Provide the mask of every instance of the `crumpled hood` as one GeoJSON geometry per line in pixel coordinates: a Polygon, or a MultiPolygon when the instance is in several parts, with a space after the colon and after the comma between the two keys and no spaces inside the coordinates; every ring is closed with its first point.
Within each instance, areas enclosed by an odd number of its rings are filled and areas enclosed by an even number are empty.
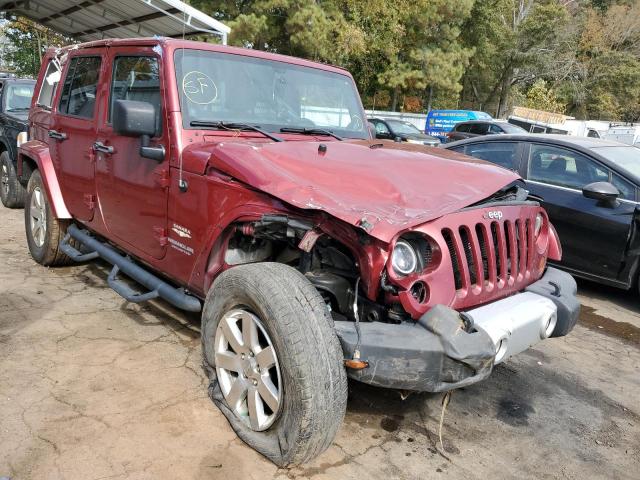
{"type": "Polygon", "coordinates": [[[233,141],[193,146],[208,151],[210,165],[235,178],[299,208],[321,210],[356,226],[373,226],[366,231],[382,241],[389,242],[398,232],[458,210],[490,196],[519,177],[511,171],[446,150],[427,149],[423,146],[374,141],[332,141],[324,143],[307,141],[290,141],[278,143],[253,143],[233,141]]]}

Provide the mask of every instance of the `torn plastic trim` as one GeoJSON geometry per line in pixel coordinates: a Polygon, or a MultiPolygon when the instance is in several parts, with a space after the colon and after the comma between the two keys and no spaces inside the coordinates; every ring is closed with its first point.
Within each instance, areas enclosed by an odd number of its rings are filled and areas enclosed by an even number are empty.
{"type": "MultiPolygon", "coordinates": [[[[417,323],[407,322],[396,324],[377,322],[361,322],[360,359],[369,363],[368,368],[358,370],[348,369],[348,373],[351,378],[373,385],[382,387],[417,391],[440,392],[463,387],[480,381],[488,377],[492,371],[495,354],[495,347],[490,337],[482,331],[467,331],[461,313],[442,305],[437,305],[421,317],[417,323]]],[[[343,349],[345,358],[352,358],[358,342],[357,335],[353,322],[335,321],[335,328],[343,349]]]]}

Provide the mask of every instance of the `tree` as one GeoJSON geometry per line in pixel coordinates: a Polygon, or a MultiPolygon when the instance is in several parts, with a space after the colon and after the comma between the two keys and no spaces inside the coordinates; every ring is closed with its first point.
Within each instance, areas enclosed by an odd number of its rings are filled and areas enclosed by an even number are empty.
{"type": "Polygon", "coordinates": [[[539,79],[530,87],[526,94],[524,101],[524,106],[526,107],[555,113],[564,114],[565,106],[558,98],[555,91],[551,88],[547,86],[547,82],[545,80],[539,79]]]}
{"type": "Polygon", "coordinates": [[[38,25],[31,21],[20,17],[13,21],[8,22],[2,29],[0,33],[5,36],[9,44],[9,48],[7,49],[5,61],[17,75],[21,76],[34,77],[38,74],[43,55],[47,48],[51,46],[60,46],[69,43],[69,40],[49,29],[38,25]]]}
{"type": "Polygon", "coordinates": [[[465,75],[464,82],[469,87],[474,103],[483,109],[493,105],[495,115],[499,117],[505,114],[512,87],[521,83],[534,82],[539,76],[554,75],[559,73],[565,63],[563,49],[569,46],[572,32],[570,28],[570,15],[567,7],[560,0],[495,0],[475,3],[470,18],[465,27],[465,43],[476,47],[476,52],[465,75]]]}

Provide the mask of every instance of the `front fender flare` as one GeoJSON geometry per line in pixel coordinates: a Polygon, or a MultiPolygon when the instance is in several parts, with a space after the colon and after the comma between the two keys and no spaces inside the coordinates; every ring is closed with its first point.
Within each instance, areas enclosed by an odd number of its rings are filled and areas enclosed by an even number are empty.
{"type": "Polygon", "coordinates": [[[26,157],[35,162],[43,180],[44,185],[50,204],[53,216],[60,219],[70,219],[72,218],[64,202],[56,172],[51,157],[48,145],[45,143],[37,140],[33,140],[25,143],[20,146],[18,152],[17,167],[18,175],[21,176],[23,171],[23,163],[26,157]]]}

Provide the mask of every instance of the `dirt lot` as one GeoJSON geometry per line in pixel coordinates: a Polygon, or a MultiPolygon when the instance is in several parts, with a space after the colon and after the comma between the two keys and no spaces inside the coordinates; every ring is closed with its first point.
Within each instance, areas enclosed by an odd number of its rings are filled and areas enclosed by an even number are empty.
{"type": "Polygon", "coordinates": [[[398,393],[352,384],[345,424],[331,449],[305,469],[279,470],[240,442],[206,395],[205,377],[200,369],[199,318],[175,311],[159,301],[142,307],[127,304],[106,286],[107,266],[98,264],[48,270],[36,265],[29,257],[24,242],[22,212],[0,209],[0,475],[16,479],[75,479],[312,478],[528,478],[638,478],[640,466],[640,301],[634,295],[581,283],[581,297],[586,306],[580,323],[568,338],[550,340],[498,368],[485,383],[454,392],[446,414],[443,434],[446,453],[436,449],[442,395],[413,395],[403,401],[398,393]]]}

